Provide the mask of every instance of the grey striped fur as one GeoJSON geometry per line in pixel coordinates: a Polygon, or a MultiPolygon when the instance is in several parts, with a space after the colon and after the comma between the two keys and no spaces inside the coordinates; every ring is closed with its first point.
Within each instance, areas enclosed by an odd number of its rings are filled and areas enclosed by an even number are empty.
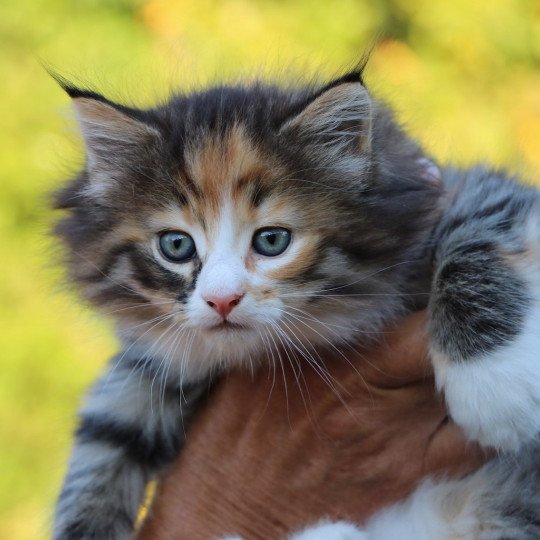
{"type": "Polygon", "coordinates": [[[80,414],[80,423],[66,478],[57,505],[54,539],[71,540],[114,540],[131,537],[134,525],[147,482],[175,457],[182,446],[185,432],[199,401],[209,387],[207,382],[191,385],[187,384],[180,388],[160,379],[144,360],[122,355],[112,360],[109,368],[91,390],[80,414]]]}

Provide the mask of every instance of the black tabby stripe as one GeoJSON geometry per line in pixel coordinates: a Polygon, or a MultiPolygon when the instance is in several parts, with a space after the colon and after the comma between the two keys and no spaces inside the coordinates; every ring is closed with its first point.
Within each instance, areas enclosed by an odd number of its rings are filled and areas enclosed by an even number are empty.
{"type": "Polygon", "coordinates": [[[141,466],[155,468],[169,463],[177,454],[181,445],[181,436],[182,430],[180,424],[175,433],[166,434],[159,431],[156,431],[150,435],[145,433],[140,427],[127,424],[121,424],[109,417],[102,415],[101,416],[83,417],[80,426],[75,434],[81,443],[102,442],[122,449],[128,458],[141,466]]]}
{"type": "Polygon", "coordinates": [[[136,246],[132,241],[113,246],[105,256],[98,267],[94,267],[95,272],[82,278],[84,282],[93,283],[97,283],[109,278],[111,272],[121,256],[131,253],[136,250],[136,246]]]}
{"type": "Polygon", "coordinates": [[[135,250],[127,255],[133,271],[133,277],[145,287],[148,288],[158,290],[166,289],[173,292],[177,292],[185,288],[187,284],[185,279],[184,279],[176,273],[163,268],[154,258],[139,250],[135,250]]]}
{"type": "Polygon", "coordinates": [[[85,282],[99,282],[107,279],[117,263],[124,257],[127,257],[133,270],[133,278],[137,280],[143,287],[154,290],[159,290],[166,289],[176,293],[183,290],[188,286],[187,281],[176,273],[170,271],[163,267],[149,255],[141,250],[135,243],[130,241],[117,245],[110,249],[103,261],[100,268],[95,273],[84,278],[85,282]]]}
{"type": "Polygon", "coordinates": [[[113,510],[113,514],[110,513],[112,509],[107,508],[107,520],[114,524],[115,533],[111,531],[104,532],[102,528],[95,530],[96,526],[93,520],[82,518],[78,519],[67,524],[63,532],[61,537],[55,540],[104,540],[107,538],[113,538],[113,534],[118,534],[122,529],[130,533],[133,529],[133,519],[126,511],[119,509],[113,510]],[[108,536],[103,536],[105,534],[108,536]]]}
{"type": "Polygon", "coordinates": [[[270,186],[266,185],[263,185],[261,181],[257,180],[252,180],[251,198],[250,196],[252,205],[256,208],[260,206],[261,204],[269,195],[271,193],[270,186]]]}
{"type": "Polygon", "coordinates": [[[509,341],[519,334],[530,300],[527,295],[527,287],[515,270],[507,266],[499,255],[496,246],[489,242],[473,241],[453,250],[445,257],[436,275],[431,306],[431,322],[433,338],[440,350],[455,361],[465,360],[481,353],[489,352],[509,341]]]}
{"type": "Polygon", "coordinates": [[[515,221],[519,218],[520,214],[523,210],[522,206],[513,204],[513,198],[509,196],[469,214],[460,214],[455,216],[447,221],[441,231],[442,236],[447,235],[459,228],[465,226],[469,227],[477,222],[485,229],[493,228],[499,230],[509,230],[515,225],[515,221]]]}

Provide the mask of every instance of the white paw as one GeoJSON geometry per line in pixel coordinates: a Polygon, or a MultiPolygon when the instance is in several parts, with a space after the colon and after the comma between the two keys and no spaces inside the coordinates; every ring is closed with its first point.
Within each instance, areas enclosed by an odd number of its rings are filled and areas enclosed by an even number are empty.
{"type": "Polygon", "coordinates": [[[515,341],[479,358],[469,359],[459,363],[449,361],[437,353],[432,353],[437,385],[444,392],[450,414],[454,421],[463,428],[467,436],[483,445],[506,451],[514,451],[535,437],[540,431],[540,326],[536,329],[537,318],[534,325],[526,324],[522,333],[515,341]]]}
{"type": "Polygon", "coordinates": [[[368,540],[368,536],[367,533],[350,523],[342,521],[338,522],[321,521],[316,525],[293,535],[289,540],[368,540]]]}

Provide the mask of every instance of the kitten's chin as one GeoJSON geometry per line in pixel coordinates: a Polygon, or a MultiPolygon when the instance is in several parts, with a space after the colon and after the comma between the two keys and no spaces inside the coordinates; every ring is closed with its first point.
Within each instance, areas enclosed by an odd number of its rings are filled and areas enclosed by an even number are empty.
{"type": "Polygon", "coordinates": [[[211,371],[226,369],[233,367],[245,366],[251,369],[265,360],[265,348],[259,333],[254,327],[235,323],[221,323],[212,327],[199,331],[197,341],[193,348],[191,361],[197,362],[197,368],[204,372],[207,368],[211,371]]]}
{"type": "Polygon", "coordinates": [[[222,322],[210,327],[204,328],[203,331],[211,333],[215,335],[215,334],[219,332],[228,333],[235,331],[249,331],[253,329],[247,325],[226,321],[222,322]]]}

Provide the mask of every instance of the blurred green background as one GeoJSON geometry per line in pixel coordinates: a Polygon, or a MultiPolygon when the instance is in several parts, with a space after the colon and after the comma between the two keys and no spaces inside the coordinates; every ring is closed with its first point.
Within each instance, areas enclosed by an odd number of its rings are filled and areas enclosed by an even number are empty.
{"type": "Polygon", "coordinates": [[[396,107],[400,117],[437,158],[466,164],[483,158],[519,171],[534,181],[540,169],[540,2],[536,0],[315,0],[311,1],[243,0],[17,0],[0,6],[0,433],[0,538],[14,540],[47,538],[53,501],[65,466],[76,409],[82,393],[116,346],[107,325],[78,305],[76,298],[62,287],[53,243],[45,234],[53,217],[47,206],[47,194],[81,163],[81,152],[67,98],[40,66],[40,59],[70,77],[92,83],[112,97],[144,105],[167,95],[171,88],[209,82],[223,77],[267,73],[282,74],[288,69],[332,75],[357,60],[365,49],[376,42],[367,72],[367,84],[396,107]]]}

